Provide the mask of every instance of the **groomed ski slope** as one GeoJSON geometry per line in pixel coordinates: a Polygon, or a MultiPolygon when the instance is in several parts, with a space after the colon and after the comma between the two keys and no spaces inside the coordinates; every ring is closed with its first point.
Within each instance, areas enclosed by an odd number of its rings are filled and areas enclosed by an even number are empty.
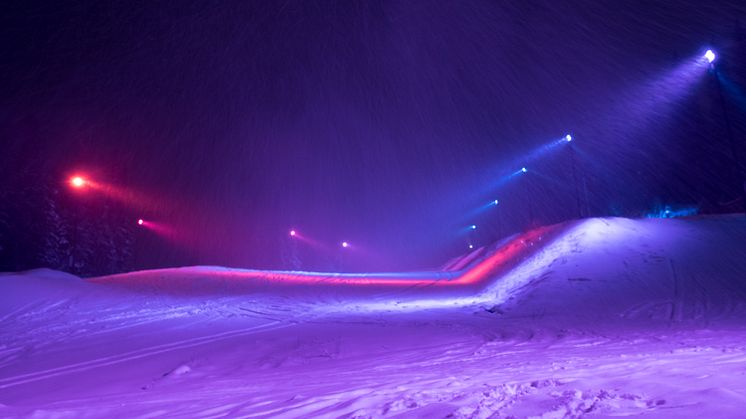
{"type": "Polygon", "coordinates": [[[746,400],[746,223],[743,215],[662,220],[590,219],[559,224],[519,235],[450,263],[448,271],[400,274],[334,274],[256,271],[211,267],[194,267],[138,272],[84,280],[62,273],[44,270],[0,276],[0,416],[9,417],[393,417],[563,417],[643,415],[653,417],[741,417],[746,400]]]}

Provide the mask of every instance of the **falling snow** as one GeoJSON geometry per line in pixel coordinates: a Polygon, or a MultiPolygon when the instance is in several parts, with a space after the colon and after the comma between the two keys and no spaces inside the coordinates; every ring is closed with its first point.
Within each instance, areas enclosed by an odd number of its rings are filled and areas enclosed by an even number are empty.
{"type": "Polygon", "coordinates": [[[3,58],[0,73],[0,271],[0,347],[0,417],[329,417],[572,418],[586,416],[739,417],[746,402],[746,219],[746,4],[742,1],[406,1],[259,1],[106,3],[86,0],[69,4],[25,0],[4,5],[0,27],[3,58]]]}

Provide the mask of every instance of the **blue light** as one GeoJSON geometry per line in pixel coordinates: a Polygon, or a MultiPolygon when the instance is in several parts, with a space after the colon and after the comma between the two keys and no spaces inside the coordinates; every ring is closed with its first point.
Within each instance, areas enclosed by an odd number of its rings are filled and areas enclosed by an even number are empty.
{"type": "Polygon", "coordinates": [[[521,170],[521,172],[525,173],[527,172],[527,168],[526,167],[522,167],[521,170]]]}
{"type": "Polygon", "coordinates": [[[567,142],[571,142],[572,140],[572,136],[569,134],[568,133],[565,137],[565,139],[567,142]]]}
{"type": "Polygon", "coordinates": [[[493,200],[492,204],[496,206],[500,203],[499,202],[498,199],[494,199],[496,200],[493,200]]]}
{"type": "Polygon", "coordinates": [[[698,214],[698,208],[694,207],[674,207],[667,205],[665,206],[656,208],[646,215],[647,218],[674,218],[690,216],[698,214]]]}
{"type": "Polygon", "coordinates": [[[476,225],[472,225],[471,224],[470,229],[474,230],[478,227],[476,225]]]}
{"type": "Polygon", "coordinates": [[[707,50],[704,56],[708,61],[710,63],[711,63],[715,60],[716,56],[715,53],[711,50],[707,50]]]}

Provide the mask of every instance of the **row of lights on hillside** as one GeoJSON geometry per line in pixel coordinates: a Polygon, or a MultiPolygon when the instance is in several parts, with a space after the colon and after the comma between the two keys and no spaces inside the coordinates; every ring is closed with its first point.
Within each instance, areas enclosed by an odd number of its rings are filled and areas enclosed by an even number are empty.
{"type": "MultiPolygon", "coordinates": [[[[289,236],[292,238],[296,238],[299,237],[298,231],[294,229],[291,229],[289,232],[289,236]]],[[[340,244],[340,245],[342,248],[346,248],[350,247],[350,243],[346,241],[342,241],[340,244]]]]}
{"type": "MultiPolygon", "coordinates": [[[[717,56],[713,50],[708,49],[702,57],[710,64],[714,62],[717,56]]],[[[563,139],[568,143],[573,141],[573,137],[568,133],[563,139]]],[[[521,173],[527,173],[527,167],[523,167],[518,171],[521,173]]],[[[476,229],[476,225],[471,225],[470,227],[471,231],[476,229]]],[[[496,199],[492,202],[495,207],[498,203],[498,200],[496,199]]],[[[469,249],[473,249],[474,247],[471,243],[468,246],[469,249]]],[[[746,200],[743,204],[746,205],[746,200]]]]}
{"type": "MultiPolygon", "coordinates": [[[[70,180],[70,184],[73,188],[80,189],[93,184],[90,181],[82,176],[73,176],[70,180]]],[[[716,55],[712,50],[708,49],[704,54],[704,58],[711,64],[715,61],[716,55]]],[[[298,238],[298,232],[294,229],[289,230],[289,236],[293,238],[298,238]]],[[[347,248],[350,247],[350,243],[346,241],[342,241],[339,245],[343,248],[347,248]]],[[[573,137],[569,134],[564,136],[564,141],[568,142],[568,143],[573,141],[573,137]]],[[[524,166],[519,169],[517,173],[527,173],[528,169],[524,166]]],[[[141,226],[145,225],[145,221],[141,218],[137,220],[137,224],[141,226]]],[[[492,205],[496,206],[500,203],[498,199],[494,199],[491,203],[492,205]]],[[[477,229],[477,224],[473,224],[468,227],[472,231],[477,229]]],[[[469,244],[468,246],[469,250],[474,248],[474,244],[469,244]]]]}
{"type": "MultiPolygon", "coordinates": [[[[79,175],[74,175],[69,180],[69,185],[75,189],[81,189],[94,186],[94,183],[90,180],[84,177],[79,175]]],[[[143,218],[139,218],[136,222],[138,226],[144,226],[146,222],[143,218]]]]}
{"type": "MultiPolygon", "coordinates": [[[[566,134],[562,139],[566,142],[572,142],[573,138],[571,134],[566,134]]],[[[524,166],[519,169],[517,173],[524,173],[524,174],[528,172],[528,169],[524,166]]],[[[496,206],[500,203],[498,199],[493,199],[495,200],[491,201],[491,205],[496,206]]],[[[469,230],[477,230],[477,225],[473,224],[469,226],[469,230]]],[[[468,246],[469,249],[474,249],[474,245],[470,243],[468,246]]]]}
{"type": "MultiPolygon", "coordinates": [[[[76,189],[82,189],[92,185],[91,181],[84,177],[79,175],[75,175],[69,179],[70,186],[76,189]]],[[[294,238],[298,237],[298,232],[294,229],[289,230],[289,235],[294,238]]],[[[350,243],[346,241],[342,241],[339,245],[343,248],[350,248],[350,243]]],[[[144,226],[146,222],[144,219],[140,218],[135,222],[140,226],[144,226]]]]}

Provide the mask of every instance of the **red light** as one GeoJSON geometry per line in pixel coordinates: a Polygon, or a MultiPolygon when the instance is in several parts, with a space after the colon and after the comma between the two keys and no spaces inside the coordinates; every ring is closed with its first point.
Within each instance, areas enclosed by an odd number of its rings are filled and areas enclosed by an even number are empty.
{"type": "Polygon", "coordinates": [[[86,180],[83,178],[79,176],[75,176],[70,179],[70,181],[71,185],[76,188],[80,188],[86,185],[86,180]]]}
{"type": "Polygon", "coordinates": [[[138,219],[137,223],[139,224],[137,225],[142,225],[144,224],[144,220],[142,219],[138,219]]]}

